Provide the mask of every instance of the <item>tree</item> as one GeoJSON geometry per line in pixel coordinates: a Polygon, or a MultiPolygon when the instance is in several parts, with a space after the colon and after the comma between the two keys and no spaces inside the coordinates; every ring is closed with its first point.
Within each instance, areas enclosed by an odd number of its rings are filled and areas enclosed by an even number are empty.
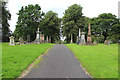
{"type": "Polygon", "coordinates": [[[11,20],[11,15],[9,11],[10,10],[5,9],[8,8],[6,6],[7,2],[2,1],[2,41],[4,42],[8,42],[9,40],[10,32],[11,32],[9,28],[10,26],[8,22],[8,20],[11,20]]]}
{"type": "Polygon", "coordinates": [[[82,11],[82,7],[79,5],[75,4],[71,6],[66,10],[65,9],[65,13],[62,19],[63,25],[62,29],[63,31],[63,35],[67,37],[66,38],[67,42],[70,42],[70,38],[71,34],[73,35],[74,39],[73,41],[75,42],[76,37],[78,34],[78,32],[79,28],[83,29],[85,22],[85,17],[83,15],[82,11]]]}
{"type": "Polygon", "coordinates": [[[29,5],[24,7],[22,6],[17,15],[19,15],[17,23],[16,28],[14,32],[14,34],[18,40],[19,37],[24,37],[22,38],[26,39],[26,36],[29,35],[31,36],[31,40],[34,40],[35,39],[36,31],[39,25],[39,23],[42,19],[44,14],[41,10],[41,7],[37,4],[35,5],[29,5]]]}
{"type": "Polygon", "coordinates": [[[61,20],[62,19],[58,18],[58,14],[52,11],[48,11],[44,16],[44,18],[39,25],[39,26],[41,30],[44,34],[45,36],[49,36],[50,37],[51,35],[52,41],[53,43],[55,40],[59,40],[60,38],[60,32],[61,20]]]}
{"type": "Polygon", "coordinates": [[[119,24],[118,26],[119,21],[120,20],[116,18],[116,16],[110,13],[102,13],[104,14],[100,14],[98,17],[92,18],[87,22],[85,26],[86,33],[87,35],[88,29],[88,23],[92,24],[91,25],[91,31],[92,35],[95,35],[99,37],[101,35],[103,35],[104,38],[105,39],[99,42],[103,42],[108,38],[106,37],[111,36],[116,34],[116,35],[120,32],[119,29],[116,33],[116,30],[120,28],[119,24]]]}

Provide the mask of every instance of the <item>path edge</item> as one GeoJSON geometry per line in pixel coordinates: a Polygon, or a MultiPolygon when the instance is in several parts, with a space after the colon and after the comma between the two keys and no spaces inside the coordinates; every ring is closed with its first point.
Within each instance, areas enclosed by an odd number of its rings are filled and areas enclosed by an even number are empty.
{"type": "Polygon", "coordinates": [[[28,74],[35,65],[37,65],[36,62],[39,62],[42,57],[42,56],[46,55],[51,48],[53,48],[54,44],[49,48],[42,54],[38,57],[30,64],[28,66],[25,70],[22,71],[18,78],[18,79],[21,78],[22,78],[28,74]]]}
{"type": "Polygon", "coordinates": [[[79,62],[80,63],[80,67],[84,70],[84,72],[88,75],[93,79],[94,79],[90,74],[82,65],[82,64],[77,58],[71,49],[66,45],[65,46],[69,49],[70,49],[75,57],[79,62]]]}

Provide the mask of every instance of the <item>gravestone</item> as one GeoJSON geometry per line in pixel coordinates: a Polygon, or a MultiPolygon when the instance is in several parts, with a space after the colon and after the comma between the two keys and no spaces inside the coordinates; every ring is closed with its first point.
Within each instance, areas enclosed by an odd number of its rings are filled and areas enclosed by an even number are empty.
{"type": "Polygon", "coordinates": [[[51,35],[49,38],[49,43],[51,43],[51,35]]]}
{"type": "Polygon", "coordinates": [[[88,30],[87,41],[87,45],[91,45],[92,44],[91,31],[90,23],[89,22],[88,30]]]}
{"type": "Polygon", "coordinates": [[[22,45],[24,44],[24,41],[22,37],[20,37],[19,40],[19,44],[22,45]]]}
{"type": "Polygon", "coordinates": [[[37,34],[36,33],[36,38],[34,42],[36,44],[40,44],[41,43],[40,40],[40,34],[39,27],[36,32],[37,34]]]}
{"type": "Polygon", "coordinates": [[[79,27],[79,32],[77,44],[81,44],[81,39],[80,41],[81,36],[81,32],[79,27]]]}
{"type": "Polygon", "coordinates": [[[73,43],[73,37],[71,33],[71,42],[69,43],[73,43]]]}
{"type": "Polygon", "coordinates": [[[49,42],[48,39],[48,35],[46,41],[47,39],[47,44],[49,42]]]}
{"type": "Polygon", "coordinates": [[[111,41],[109,40],[105,40],[104,44],[106,45],[110,45],[111,41]]]}
{"type": "Polygon", "coordinates": [[[9,37],[10,40],[9,45],[15,45],[14,38],[13,36],[9,37]]]}
{"type": "Polygon", "coordinates": [[[44,33],[42,36],[42,43],[44,43],[44,33]]]}
{"type": "Polygon", "coordinates": [[[85,40],[85,33],[83,31],[81,37],[80,42],[81,44],[85,44],[86,43],[85,40]]]}
{"type": "Polygon", "coordinates": [[[27,35],[27,43],[25,44],[30,44],[30,35],[27,35]]]}

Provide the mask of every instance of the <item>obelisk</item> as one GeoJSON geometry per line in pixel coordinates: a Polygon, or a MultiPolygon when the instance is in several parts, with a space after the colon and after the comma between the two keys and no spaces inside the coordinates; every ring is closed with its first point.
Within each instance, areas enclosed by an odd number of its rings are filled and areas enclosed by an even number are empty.
{"type": "Polygon", "coordinates": [[[87,43],[88,45],[92,43],[91,32],[91,27],[89,22],[88,30],[87,41],[87,43]]]}

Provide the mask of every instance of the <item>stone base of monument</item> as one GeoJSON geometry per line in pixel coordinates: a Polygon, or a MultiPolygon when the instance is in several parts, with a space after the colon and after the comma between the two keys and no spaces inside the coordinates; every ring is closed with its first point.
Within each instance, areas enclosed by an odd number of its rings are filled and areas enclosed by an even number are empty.
{"type": "Polygon", "coordinates": [[[8,44],[11,45],[16,45],[14,44],[8,44]]]}

